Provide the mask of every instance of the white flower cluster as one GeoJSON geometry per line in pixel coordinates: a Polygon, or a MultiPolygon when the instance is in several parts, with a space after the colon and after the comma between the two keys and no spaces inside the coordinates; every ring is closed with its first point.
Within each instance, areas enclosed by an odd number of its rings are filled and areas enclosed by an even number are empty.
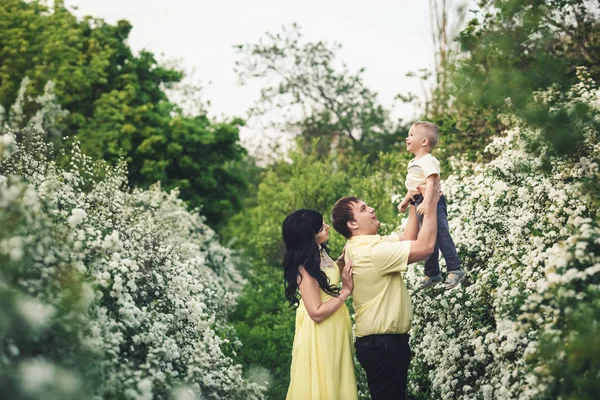
{"type": "MultiPolygon", "coordinates": [[[[431,399],[527,399],[552,397],[552,386],[556,381],[540,353],[540,339],[550,337],[557,341],[571,341],[578,333],[567,331],[563,319],[572,303],[585,303],[591,294],[600,292],[600,227],[595,219],[598,201],[589,195],[591,185],[599,185],[600,134],[592,129],[584,129],[584,145],[576,159],[552,156],[543,148],[533,155],[526,144],[540,135],[512,117],[505,119],[510,128],[503,137],[497,139],[486,149],[497,157],[484,166],[454,159],[455,173],[444,182],[444,191],[449,200],[448,213],[451,232],[468,277],[462,286],[448,292],[439,287],[424,292],[416,289],[424,271],[418,266],[409,269],[406,276],[412,295],[414,314],[411,342],[413,354],[409,386],[414,393],[428,391],[431,399]]],[[[590,104],[596,120],[600,119],[600,93],[581,70],[582,82],[574,87],[561,107],[569,107],[574,101],[590,104]]],[[[541,99],[549,99],[553,95],[548,94],[541,99]]]]}
{"type": "Polygon", "coordinates": [[[236,267],[234,255],[219,244],[215,235],[198,213],[188,211],[176,192],[166,193],[157,186],[148,190],[127,190],[125,165],[113,168],[103,163],[94,163],[75,146],[68,156],[69,169],[60,168],[51,158],[52,149],[43,139],[45,134],[35,131],[24,131],[24,140],[16,145],[10,132],[1,137],[0,182],[0,222],[8,227],[0,236],[0,260],[6,260],[8,266],[0,272],[0,297],[6,295],[15,307],[11,318],[23,323],[26,334],[20,336],[16,330],[0,327],[0,333],[13,351],[1,361],[15,378],[13,390],[23,395],[42,390],[49,396],[55,392],[57,398],[68,398],[76,388],[80,397],[84,386],[96,398],[144,399],[193,396],[197,398],[262,399],[265,386],[243,379],[241,366],[235,364],[234,357],[241,344],[227,321],[227,311],[235,304],[235,292],[244,282],[236,267]],[[59,372],[69,378],[62,389],[52,388],[52,382],[59,372]],[[76,361],[77,354],[90,357],[84,364],[76,361]],[[67,338],[56,337],[61,331],[67,338]],[[32,337],[28,343],[22,337],[32,337]]]}

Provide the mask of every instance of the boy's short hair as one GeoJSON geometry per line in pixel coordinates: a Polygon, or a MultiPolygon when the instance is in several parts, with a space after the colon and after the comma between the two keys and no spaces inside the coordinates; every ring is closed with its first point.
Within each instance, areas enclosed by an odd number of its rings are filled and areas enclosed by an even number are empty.
{"type": "Polygon", "coordinates": [[[332,224],[335,230],[346,238],[349,239],[352,235],[352,233],[347,224],[347,223],[355,220],[352,208],[352,204],[360,201],[357,197],[353,196],[347,196],[338,200],[335,204],[332,210],[332,224]]]}
{"type": "Polygon", "coordinates": [[[434,148],[437,144],[439,140],[439,129],[437,125],[433,123],[425,121],[418,121],[412,124],[411,129],[416,127],[422,128],[425,134],[429,141],[431,148],[434,148]]]}

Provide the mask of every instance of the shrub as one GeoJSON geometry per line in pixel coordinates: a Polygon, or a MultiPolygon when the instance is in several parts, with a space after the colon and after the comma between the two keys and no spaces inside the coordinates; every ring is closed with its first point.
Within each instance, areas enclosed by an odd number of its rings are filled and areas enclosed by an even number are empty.
{"type": "MultiPolygon", "coordinates": [[[[590,126],[580,126],[586,141],[574,156],[552,156],[539,131],[514,118],[505,117],[506,135],[496,139],[486,148],[496,159],[483,165],[455,159],[455,172],[442,185],[450,202],[448,207],[449,221],[462,263],[469,275],[463,286],[451,291],[440,289],[416,291],[422,268],[410,268],[406,276],[412,294],[414,314],[411,342],[414,353],[410,374],[410,391],[414,398],[467,399],[549,399],[553,398],[592,399],[600,388],[598,377],[600,365],[596,356],[600,350],[598,324],[600,277],[600,227],[597,221],[600,153],[599,133],[590,126]]],[[[564,95],[548,92],[538,94],[540,101],[553,102],[554,112],[562,112],[585,102],[597,120],[600,115],[600,93],[585,75],[585,71],[580,71],[581,83],[564,95]]]]}
{"type": "Polygon", "coordinates": [[[223,247],[198,213],[187,209],[175,190],[167,194],[156,185],[149,190],[128,191],[126,171],[123,162],[116,169],[102,162],[93,162],[75,147],[70,154],[70,165],[64,168],[56,164],[51,146],[44,142],[42,132],[26,130],[18,144],[9,130],[2,136],[0,168],[0,222],[4,226],[0,238],[0,296],[7,302],[0,315],[3,349],[1,382],[4,394],[11,398],[71,398],[82,398],[82,392],[98,397],[125,399],[165,398],[188,394],[206,398],[259,399],[265,387],[242,378],[242,368],[233,361],[241,345],[227,321],[226,313],[235,303],[236,291],[244,282],[237,271],[235,258],[231,251],[223,247]]]}

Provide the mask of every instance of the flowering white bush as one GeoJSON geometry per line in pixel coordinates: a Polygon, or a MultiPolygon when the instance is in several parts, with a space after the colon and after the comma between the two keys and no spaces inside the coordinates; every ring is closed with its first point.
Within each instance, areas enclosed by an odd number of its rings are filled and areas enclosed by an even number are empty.
{"type": "MultiPolygon", "coordinates": [[[[510,399],[559,398],[563,393],[592,390],[584,385],[596,381],[594,390],[598,390],[598,364],[585,366],[586,334],[597,342],[599,329],[597,319],[600,309],[600,227],[597,220],[600,171],[600,133],[589,127],[583,127],[584,145],[575,157],[551,156],[548,147],[530,151],[530,144],[539,140],[540,133],[507,116],[506,124],[511,127],[504,137],[496,139],[486,150],[496,158],[485,166],[455,159],[454,172],[442,185],[449,200],[448,211],[450,228],[468,277],[461,287],[450,291],[438,288],[426,291],[417,290],[423,271],[420,267],[410,268],[406,276],[412,295],[414,314],[411,342],[413,353],[409,389],[417,399],[510,399]],[[572,375],[578,375],[579,383],[568,387],[572,375]],[[582,368],[573,367],[579,360],[582,368]]],[[[596,121],[600,121],[600,92],[585,75],[585,71],[579,71],[582,82],[561,98],[551,92],[539,94],[540,101],[552,101],[556,110],[569,108],[578,103],[588,104],[596,121]]]]}
{"type": "Polygon", "coordinates": [[[126,399],[179,398],[260,399],[265,388],[242,378],[242,368],[233,361],[240,344],[226,320],[226,313],[235,303],[235,290],[244,283],[236,268],[234,255],[219,244],[214,232],[206,226],[198,213],[188,211],[175,192],[165,193],[157,186],[149,190],[127,190],[125,165],[114,168],[100,162],[94,163],[75,147],[68,156],[69,168],[59,167],[41,131],[22,132],[23,138],[17,143],[14,133],[7,131],[0,140],[0,222],[4,226],[0,235],[0,296],[3,300],[0,314],[1,362],[3,370],[0,380],[3,392],[11,398],[122,398],[126,399]]]}

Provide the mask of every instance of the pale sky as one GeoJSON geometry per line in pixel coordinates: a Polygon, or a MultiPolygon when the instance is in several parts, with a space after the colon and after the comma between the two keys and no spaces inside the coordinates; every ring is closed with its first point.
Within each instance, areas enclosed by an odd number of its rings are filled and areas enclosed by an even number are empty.
{"type": "MultiPolygon", "coordinates": [[[[297,1],[267,0],[225,0],[219,1],[193,0],[65,0],[66,5],[79,7],[74,13],[79,16],[90,15],[101,18],[114,25],[119,19],[127,19],[133,26],[128,43],[135,52],[145,48],[161,58],[178,58],[187,71],[195,70],[194,76],[204,86],[203,97],[210,101],[209,115],[220,117],[244,116],[259,96],[260,81],[243,87],[238,84],[233,69],[236,54],[232,46],[236,44],[255,43],[266,31],[277,32],[281,27],[295,22],[300,26],[307,40],[338,41],[343,46],[338,55],[339,61],[345,62],[352,72],[363,66],[366,86],[378,93],[378,99],[383,105],[390,107],[396,94],[412,92],[421,96],[422,90],[417,79],[405,77],[406,73],[433,66],[433,52],[428,13],[428,0],[309,0],[297,1]]],[[[409,106],[400,106],[395,114],[409,120],[419,114],[409,106]]],[[[242,134],[243,139],[256,134],[251,124],[242,134]]]]}

